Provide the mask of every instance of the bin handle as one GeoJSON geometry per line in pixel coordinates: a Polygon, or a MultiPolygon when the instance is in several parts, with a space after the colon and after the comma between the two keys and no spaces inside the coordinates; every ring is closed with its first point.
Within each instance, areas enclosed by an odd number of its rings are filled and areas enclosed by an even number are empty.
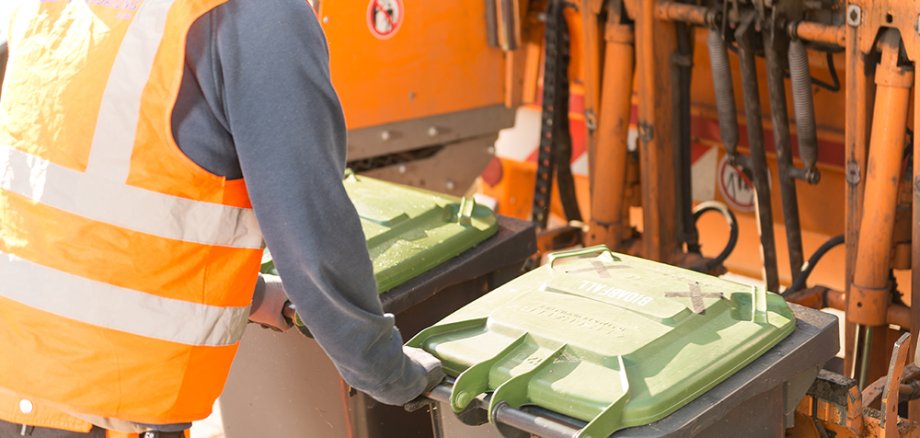
{"type": "Polygon", "coordinates": [[[618,260],[618,259],[611,250],[604,245],[599,245],[590,247],[571,250],[551,253],[548,257],[548,263],[550,268],[552,269],[556,261],[561,259],[596,254],[609,254],[614,260],[618,260]]]}

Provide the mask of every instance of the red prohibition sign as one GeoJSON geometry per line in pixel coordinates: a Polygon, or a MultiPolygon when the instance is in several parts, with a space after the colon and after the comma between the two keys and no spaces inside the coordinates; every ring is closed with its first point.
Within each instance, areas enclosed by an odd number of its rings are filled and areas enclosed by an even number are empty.
{"type": "Polygon", "coordinates": [[[402,0],[371,0],[367,12],[367,22],[369,29],[373,35],[379,39],[387,39],[393,36],[402,24],[404,14],[404,10],[402,0]]]}
{"type": "Polygon", "coordinates": [[[740,166],[730,163],[728,156],[723,156],[719,164],[717,175],[718,187],[723,197],[732,208],[741,212],[751,212],[755,211],[755,191],[753,182],[750,178],[740,166]]]}

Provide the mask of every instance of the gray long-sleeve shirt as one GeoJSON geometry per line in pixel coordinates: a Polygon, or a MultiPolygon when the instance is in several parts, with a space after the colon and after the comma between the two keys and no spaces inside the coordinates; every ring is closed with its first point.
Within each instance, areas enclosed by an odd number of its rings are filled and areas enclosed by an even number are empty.
{"type": "Polygon", "coordinates": [[[321,27],[305,0],[232,0],[210,12],[196,22],[188,36],[185,75],[173,115],[173,130],[180,148],[195,162],[212,172],[234,180],[244,176],[256,215],[288,295],[314,336],[349,384],[384,402],[401,403],[425,390],[426,370],[403,354],[402,339],[391,316],[383,313],[358,216],[342,185],[346,147],[346,129],[341,106],[330,82],[328,51],[321,27]]]}

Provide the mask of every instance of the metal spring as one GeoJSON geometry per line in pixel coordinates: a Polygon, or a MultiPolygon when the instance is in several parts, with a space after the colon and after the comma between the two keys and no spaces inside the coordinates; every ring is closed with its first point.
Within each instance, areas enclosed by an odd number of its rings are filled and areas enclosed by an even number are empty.
{"type": "Polygon", "coordinates": [[[788,54],[793,102],[799,147],[799,154],[805,166],[806,174],[815,172],[817,157],[817,137],[814,102],[807,50],[801,40],[794,40],[790,43],[788,54]]]}
{"type": "Polygon", "coordinates": [[[730,156],[736,155],[737,146],[739,142],[739,132],[737,120],[737,113],[731,71],[725,42],[717,30],[709,30],[708,41],[708,47],[710,58],[721,137],[725,148],[730,156]]]}

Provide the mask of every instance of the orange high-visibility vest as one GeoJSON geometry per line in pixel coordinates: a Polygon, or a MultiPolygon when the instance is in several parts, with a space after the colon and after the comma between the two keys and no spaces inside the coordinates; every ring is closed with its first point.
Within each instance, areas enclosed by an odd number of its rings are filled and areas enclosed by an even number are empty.
{"type": "MultiPolygon", "coordinates": [[[[32,402],[65,411],[151,424],[182,423],[206,417],[223,386],[245,325],[262,253],[262,237],[242,180],[231,181],[206,171],[183,154],[172,137],[171,116],[183,74],[186,34],[196,19],[227,0],[31,0],[14,9],[9,29],[10,56],[0,103],[0,391],[9,403],[32,402]]],[[[0,408],[0,419],[27,423],[30,415],[4,418],[0,408]]]]}

